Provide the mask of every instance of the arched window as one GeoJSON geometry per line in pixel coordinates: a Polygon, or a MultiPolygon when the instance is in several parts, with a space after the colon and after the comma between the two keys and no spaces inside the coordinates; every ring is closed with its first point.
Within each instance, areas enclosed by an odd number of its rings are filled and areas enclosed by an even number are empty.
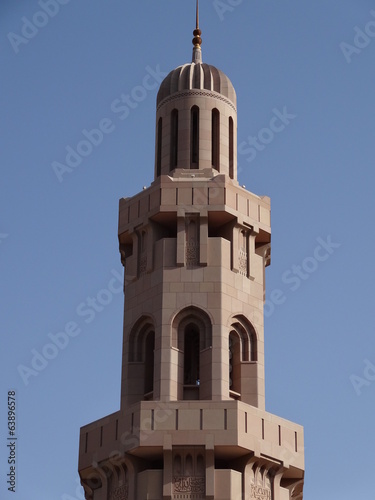
{"type": "Polygon", "coordinates": [[[200,337],[200,350],[206,349],[212,346],[212,325],[211,320],[207,313],[199,308],[194,306],[192,306],[184,309],[179,312],[173,321],[172,326],[172,346],[183,352],[184,346],[184,335],[186,326],[190,324],[195,324],[201,334],[200,337]]]}
{"type": "Polygon", "coordinates": [[[157,130],[157,171],[156,173],[158,178],[161,174],[161,168],[162,148],[162,118],[159,118],[157,130]]]}
{"type": "Polygon", "coordinates": [[[220,166],[219,162],[220,154],[220,113],[216,108],[212,110],[212,136],[211,140],[212,148],[212,166],[220,172],[220,166]]]}
{"type": "Polygon", "coordinates": [[[237,334],[240,341],[240,346],[241,350],[240,359],[242,361],[257,361],[257,339],[255,331],[253,327],[249,321],[242,315],[236,315],[233,320],[231,328],[237,334]]]}
{"type": "Polygon", "coordinates": [[[135,324],[131,330],[129,337],[128,348],[128,378],[137,380],[137,393],[132,392],[132,400],[139,401],[146,399],[153,399],[154,383],[154,360],[155,338],[155,330],[151,318],[147,317],[141,317],[135,324]]]}
{"type": "Polygon", "coordinates": [[[196,105],[191,108],[191,169],[199,169],[199,109],[196,105]]]}
{"type": "Polygon", "coordinates": [[[178,110],[174,109],[171,114],[171,132],[170,143],[171,147],[170,154],[170,172],[177,167],[178,157],[178,110]]]}
{"type": "Polygon", "coordinates": [[[211,320],[207,313],[196,307],[192,306],[184,309],[176,316],[172,323],[172,346],[178,350],[178,368],[177,391],[177,400],[183,400],[211,399],[212,394],[212,325],[211,320]]]}
{"type": "Polygon", "coordinates": [[[229,116],[229,177],[234,180],[234,127],[233,118],[229,116]]]}
{"type": "Polygon", "coordinates": [[[257,338],[256,333],[251,323],[242,315],[235,315],[231,324],[228,342],[229,372],[229,393],[232,398],[241,400],[248,402],[249,395],[247,385],[242,385],[242,379],[246,380],[256,376],[256,366],[253,362],[257,361],[257,338]]]}

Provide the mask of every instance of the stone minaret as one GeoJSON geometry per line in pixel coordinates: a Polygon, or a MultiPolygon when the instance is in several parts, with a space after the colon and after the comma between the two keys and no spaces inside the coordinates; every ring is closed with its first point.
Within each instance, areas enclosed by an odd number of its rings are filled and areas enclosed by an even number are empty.
{"type": "Polygon", "coordinates": [[[176,68],[163,80],[157,98],[154,182],[134,197],[120,199],[119,216],[119,236],[121,259],[125,269],[121,410],[82,428],[80,436],[79,471],[87,500],[165,500],[169,499],[274,500],[302,499],[304,471],[304,447],[302,427],[265,411],[264,356],[264,325],[265,269],[270,263],[270,199],[247,191],[237,182],[237,107],[235,90],[229,78],[215,67],[202,62],[201,37],[197,15],[192,62],[176,68]]]}

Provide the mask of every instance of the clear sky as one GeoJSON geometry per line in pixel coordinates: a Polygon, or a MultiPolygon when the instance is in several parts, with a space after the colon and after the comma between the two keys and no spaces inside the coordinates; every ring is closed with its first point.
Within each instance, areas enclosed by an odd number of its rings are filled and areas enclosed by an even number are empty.
{"type": "MultiPolygon", "coordinates": [[[[132,196],[153,180],[156,84],[163,74],[190,60],[195,0],[110,0],[0,1],[0,42],[1,168],[0,201],[1,350],[0,359],[0,497],[24,500],[81,500],[77,470],[79,427],[119,409],[123,298],[114,279],[122,270],[117,245],[118,198],[132,196]],[[8,472],[6,443],[7,391],[17,390],[17,494],[8,493],[4,475],[8,472]],[[85,157],[66,158],[94,127],[106,130],[90,150],[80,148],[85,157]],[[66,328],[75,336],[56,352],[45,347],[66,328]],[[108,299],[102,310],[86,313],[89,299],[99,295],[108,299]],[[51,357],[31,373],[33,356],[44,351],[51,357]],[[118,108],[121,94],[133,96],[128,107],[118,108]],[[103,292],[111,284],[113,295],[103,292]],[[62,174],[61,165],[69,166],[62,174]]],[[[374,231],[370,222],[374,216],[375,10],[372,0],[201,0],[203,60],[220,68],[232,79],[238,98],[239,181],[254,193],[272,197],[272,265],[267,269],[266,338],[266,410],[304,425],[306,465],[305,500],[373,498],[375,379],[374,231]],[[271,135],[267,130],[275,113],[287,113],[285,128],[271,135]]]]}

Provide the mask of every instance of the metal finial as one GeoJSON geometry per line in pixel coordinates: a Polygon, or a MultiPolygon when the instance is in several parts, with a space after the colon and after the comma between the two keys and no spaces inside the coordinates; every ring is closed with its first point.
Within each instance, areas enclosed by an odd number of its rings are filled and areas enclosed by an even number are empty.
{"type": "Polygon", "coordinates": [[[197,0],[196,3],[196,28],[193,32],[194,37],[192,41],[194,47],[193,50],[193,57],[192,62],[197,63],[201,63],[202,61],[201,47],[202,41],[201,36],[200,36],[202,32],[199,28],[199,0],[197,0]]]}
{"type": "Polygon", "coordinates": [[[193,31],[194,37],[192,41],[194,47],[198,47],[202,44],[202,40],[200,36],[202,32],[201,31],[199,28],[199,0],[197,0],[196,5],[196,29],[193,31]]]}

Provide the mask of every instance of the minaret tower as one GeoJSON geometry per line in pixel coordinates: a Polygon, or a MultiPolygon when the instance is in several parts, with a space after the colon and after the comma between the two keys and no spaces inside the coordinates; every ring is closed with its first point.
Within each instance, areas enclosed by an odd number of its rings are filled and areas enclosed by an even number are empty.
{"type": "Polygon", "coordinates": [[[162,83],[157,96],[154,180],[150,187],[130,198],[121,198],[119,209],[119,236],[121,259],[125,269],[121,407],[119,411],[82,428],[80,437],[79,470],[87,500],[170,500],[174,499],[269,500],[301,500],[303,495],[304,449],[302,427],[265,411],[264,356],[264,325],[265,269],[270,263],[270,201],[268,197],[255,195],[239,185],[237,179],[237,106],[235,90],[229,78],[214,66],[203,63],[197,0],[197,20],[194,32],[192,62],[172,70],[162,83]]]}

